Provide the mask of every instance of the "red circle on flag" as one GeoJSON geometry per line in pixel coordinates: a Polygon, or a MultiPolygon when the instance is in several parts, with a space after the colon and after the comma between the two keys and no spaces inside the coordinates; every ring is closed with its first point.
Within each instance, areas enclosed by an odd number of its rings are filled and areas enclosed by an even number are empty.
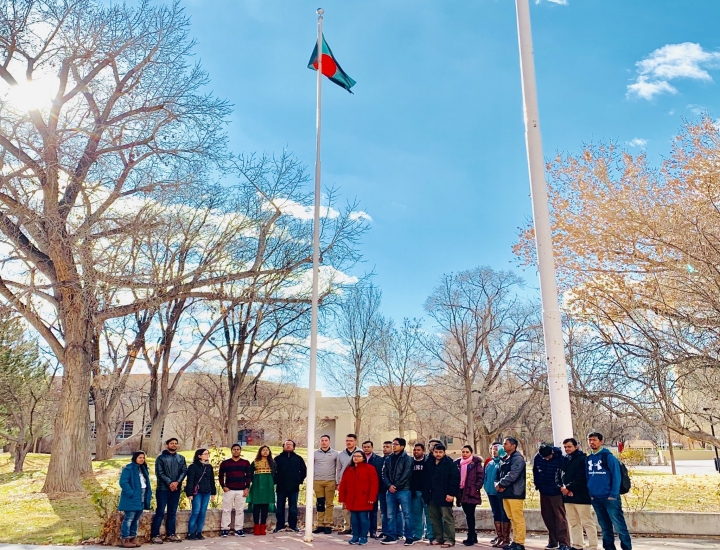
{"type": "MultiPolygon", "coordinates": [[[[327,54],[322,54],[322,74],[327,77],[332,77],[336,73],[337,69],[337,65],[335,61],[332,57],[327,54]]],[[[317,60],[312,66],[317,70],[318,65],[317,60]]]]}

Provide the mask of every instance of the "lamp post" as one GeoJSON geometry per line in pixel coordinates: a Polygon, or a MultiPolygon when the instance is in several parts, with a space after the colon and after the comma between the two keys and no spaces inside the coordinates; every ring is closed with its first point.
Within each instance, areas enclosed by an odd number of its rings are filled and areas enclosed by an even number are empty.
{"type": "MultiPolygon", "coordinates": [[[[717,446],[713,444],[715,455],[714,463],[716,471],[720,474],[720,457],[717,446]]],[[[703,411],[707,412],[710,422],[711,433],[714,438],[716,436],[714,428],[713,417],[710,413],[711,408],[703,408],[703,411]]]]}

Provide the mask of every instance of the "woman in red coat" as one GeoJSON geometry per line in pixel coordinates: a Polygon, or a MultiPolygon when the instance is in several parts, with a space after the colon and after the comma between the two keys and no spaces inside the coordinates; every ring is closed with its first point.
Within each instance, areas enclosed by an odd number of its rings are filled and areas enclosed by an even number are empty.
{"type": "Polygon", "coordinates": [[[341,479],[339,494],[339,500],[351,514],[352,537],[348,544],[367,545],[370,526],[369,512],[373,510],[374,503],[377,499],[379,483],[375,467],[367,463],[364,453],[359,450],[353,453],[351,464],[345,470],[341,479]]]}

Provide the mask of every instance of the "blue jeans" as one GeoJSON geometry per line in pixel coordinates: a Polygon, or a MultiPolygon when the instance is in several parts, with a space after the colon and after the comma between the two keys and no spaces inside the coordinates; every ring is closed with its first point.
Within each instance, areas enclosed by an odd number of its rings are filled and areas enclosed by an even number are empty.
{"type": "Polygon", "coordinates": [[[387,515],[387,502],[386,497],[387,491],[381,491],[378,495],[378,500],[379,508],[381,516],[381,531],[384,535],[388,534],[389,527],[387,515]]]}
{"type": "Polygon", "coordinates": [[[211,494],[209,493],[199,493],[193,497],[192,503],[191,514],[188,523],[188,533],[190,534],[202,532],[204,525],[207,508],[210,500],[211,494]]]}
{"type": "Polygon", "coordinates": [[[156,491],[156,511],[152,521],[151,532],[151,537],[157,537],[160,533],[160,528],[162,524],[166,509],[167,507],[167,517],[165,527],[165,532],[166,536],[176,535],[176,518],[180,497],[180,489],[175,491],[161,490],[156,491]]]}
{"type": "Polygon", "coordinates": [[[369,511],[351,511],[351,523],[352,537],[349,542],[367,542],[370,526],[369,511]]]}
{"type": "Polygon", "coordinates": [[[298,507],[297,507],[299,492],[285,492],[277,491],[276,516],[276,529],[283,529],[285,526],[285,505],[287,500],[289,510],[288,511],[288,525],[292,530],[297,529],[298,513],[298,507]]]}
{"type": "Polygon", "coordinates": [[[131,538],[136,537],[139,520],[143,513],[143,510],[136,510],[132,511],[124,511],[124,518],[121,527],[121,538],[131,538]]]}
{"type": "Polygon", "coordinates": [[[632,550],[631,538],[627,527],[622,508],[621,499],[615,500],[592,498],[592,504],[602,531],[602,541],[604,550],[615,550],[614,533],[613,528],[618,533],[622,550],[632,550]]]}
{"type": "Polygon", "coordinates": [[[404,534],[406,539],[413,537],[411,511],[411,490],[401,490],[394,493],[388,491],[386,496],[388,516],[388,526],[389,530],[386,534],[395,539],[404,534]]]}
{"type": "Polygon", "coordinates": [[[373,509],[369,513],[369,532],[371,536],[376,535],[377,531],[378,502],[377,499],[373,505],[373,509]]]}
{"type": "Polygon", "coordinates": [[[412,495],[411,501],[413,530],[413,539],[417,540],[421,540],[424,534],[428,540],[433,540],[433,533],[432,526],[429,520],[427,504],[424,501],[422,495],[422,491],[412,491],[411,495],[412,495]]]}
{"type": "Polygon", "coordinates": [[[504,509],[503,505],[502,500],[499,495],[488,495],[488,499],[492,512],[494,522],[500,522],[509,523],[510,521],[504,509]]]}

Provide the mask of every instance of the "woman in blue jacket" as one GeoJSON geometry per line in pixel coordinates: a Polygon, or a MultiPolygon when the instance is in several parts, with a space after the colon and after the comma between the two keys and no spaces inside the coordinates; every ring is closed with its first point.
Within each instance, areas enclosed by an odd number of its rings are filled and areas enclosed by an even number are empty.
{"type": "Polygon", "coordinates": [[[136,541],[138,524],[144,510],[149,510],[152,496],[149,474],[143,451],[133,453],[130,463],[123,468],[119,482],[121,492],[118,510],[125,512],[121,528],[121,546],[125,548],[135,548],[142,546],[136,541]]]}

